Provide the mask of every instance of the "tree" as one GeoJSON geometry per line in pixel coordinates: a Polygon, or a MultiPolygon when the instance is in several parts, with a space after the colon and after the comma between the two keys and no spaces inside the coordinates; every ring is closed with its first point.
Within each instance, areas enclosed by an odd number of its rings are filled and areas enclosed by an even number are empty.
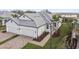
{"type": "Polygon", "coordinates": [[[11,12],[19,14],[21,17],[24,13],[24,11],[20,10],[14,10],[11,12]]]}
{"type": "Polygon", "coordinates": [[[0,17],[0,19],[5,19],[2,17],[0,17]]]}
{"type": "Polygon", "coordinates": [[[15,18],[19,16],[15,14],[11,14],[13,18],[15,18]]]}
{"type": "Polygon", "coordinates": [[[66,39],[66,45],[65,43],[66,47],[66,48],[71,49],[76,49],[77,45],[77,38],[73,38],[71,37],[72,35],[71,31],[68,35],[68,37],[66,39]]]}
{"type": "Polygon", "coordinates": [[[46,9],[45,11],[50,14],[53,14],[48,10],[46,9]]]}
{"type": "Polygon", "coordinates": [[[36,13],[36,11],[32,11],[29,10],[25,11],[25,13],[36,13]]]}
{"type": "Polygon", "coordinates": [[[58,21],[60,17],[59,15],[54,15],[53,14],[52,19],[54,19],[54,21],[58,21]]]}

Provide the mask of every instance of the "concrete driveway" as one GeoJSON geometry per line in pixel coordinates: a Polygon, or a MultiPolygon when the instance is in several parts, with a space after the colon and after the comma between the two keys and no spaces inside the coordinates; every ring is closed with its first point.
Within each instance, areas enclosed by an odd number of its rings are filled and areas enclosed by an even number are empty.
{"type": "MultiPolygon", "coordinates": [[[[1,44],[0,47],[2,49],[19,49],[23,47],[27,44],[29,43],[43,47],[49,39],[50,37],[49,33],[41,42],[34,41],[33,38],[25,36],[23,36],[21,35],[10,40],[5,42],[6,43],[1,44]]],[[[9,33],[5,32],[7,33],[0,33],[0,42],[4,41],[13,36],[17,34],[9,33]]]]}
{"type": "Polygon", "coordinates": [[[5,42],[4,44],[0,45],[0,49],[19,49],[26,45],[28,42],[27,40],[32,40],[32,38],[24,36],[19,36],[15,38],[10,40],[10,41],[5,42]]]}
{"type": "Polygon", "coordinates": [[[33,38],[32,38],[25,36],[19,36],[4,43],[0,45],[0,49],[19,49],[23,47],[27,44],[29,43],[43,47],[49,39],[50,37],[49,33],[41,42],[34,41],[33,38]]]}
{"type": "Polygon", "coordinates": [[[4,41],[13,36],[17,34],[9,33],[10,32],[2,33],[0,31],[0,42],[4,41]]]}

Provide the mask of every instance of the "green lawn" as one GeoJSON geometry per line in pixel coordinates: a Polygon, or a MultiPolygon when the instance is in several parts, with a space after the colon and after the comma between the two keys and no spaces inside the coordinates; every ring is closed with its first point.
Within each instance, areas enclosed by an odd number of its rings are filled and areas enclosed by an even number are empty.
{"type": "Polygon", "coordinates": [[[1,21],[0,22],[0,31],[3,30],[5,30],[5,26],[2,26],[1,21]]]}
{"type": "Polygon", "coordinates": [[[57,48],[55,49],[60,48],[65,48],[61,46],[63,45],[65,39],[63,38],[72,30],[72,26],[71,23],[63,23],[61,27],[60,28],[60,36],[55,38],[51,38],[52,40],[52,48],[57,48]]]}
{"type": "Polygon", "coordinates": [[[5,26],[0,26],[0,31],[3,30],[1,31],[5,30],[5,26]]]}
{"type": "Polygon", "coordinates": [[[54,49],[61,48],[59,49],[64,48],[63,43],[64,45],[64,39],[65,41],[64,37],[72,30],[72,26],[70,22],[63,22],[62,25],[59,30],[60,30],[60,36],[58,37],[54,37],[49,39],[49,40],[44,47],[40,47],[36,45],[34,45],[29,43],[22,48],[25,49],[42,49],[40,48],[45,49],[49,49],[50,47],[50,39],[52,39],[52,49],[54,49]]]}

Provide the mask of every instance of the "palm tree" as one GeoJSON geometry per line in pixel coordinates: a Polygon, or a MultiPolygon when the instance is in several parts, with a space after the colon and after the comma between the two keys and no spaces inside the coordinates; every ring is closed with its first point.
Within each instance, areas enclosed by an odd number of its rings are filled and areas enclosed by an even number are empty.
{"type": "Polygon", "coordinates": [[[75,49],[77,46],[77,38],[72,38],[72,34],[71,31],[68,35],[68,37],[66,39],[66,45],[65,43],[66,47],[66,48],[71,49],[75,49]]]}
{"type": "Polygon", "coordinates": [[[52,19],[54,19],[54,21],[59,21],[60,16],[58,15],[54,15],[53,14],[52,19]]]}
{"type": "Polygon", "coordinates": [[[24,13],[24,11],[20,10],[14,10],[11,12],[19,14],[21,17],[24,13]]]}
{"type": "Polygon", "coordinates": [[[14,18],[17,18],[19,16],[15,14],[12,14],[13,19],[14,18]]]}

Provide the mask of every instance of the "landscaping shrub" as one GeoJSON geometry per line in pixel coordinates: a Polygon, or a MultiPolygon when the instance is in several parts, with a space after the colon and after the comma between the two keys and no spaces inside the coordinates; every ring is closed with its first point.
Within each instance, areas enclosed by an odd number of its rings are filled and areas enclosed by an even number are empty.
{"type": "Polygon", "coordinates": [[[5,33],[6,31],[7,30],[3,30],[2,33],[5,33]]]}

